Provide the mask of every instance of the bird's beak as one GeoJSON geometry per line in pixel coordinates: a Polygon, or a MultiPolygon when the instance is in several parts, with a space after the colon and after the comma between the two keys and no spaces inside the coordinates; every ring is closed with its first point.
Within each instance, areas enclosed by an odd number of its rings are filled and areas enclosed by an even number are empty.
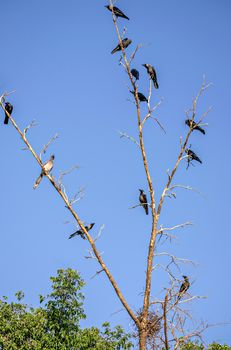
{"type": "Polygon", "coordinates": [[[143,64],[141,65],[145,67],[145,64],[143,64]]]}

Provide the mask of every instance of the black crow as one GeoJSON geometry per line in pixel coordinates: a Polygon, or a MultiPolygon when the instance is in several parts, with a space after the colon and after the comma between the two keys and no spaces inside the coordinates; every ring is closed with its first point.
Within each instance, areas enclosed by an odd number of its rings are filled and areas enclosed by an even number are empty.
{"type": "MultiPolygon", "coordinates": [[[[127,38],[126,38],[122,40],[122,45],[124,49],[128,47],[132,42],[133,41],[127,38]]],[[[114,53],[122,50],[120,42],[112,51],[111,54],[115,54],[114,53]]]]}
{"type": "MultiPolygon", "coordinates": [[[[5,109],[11,116],[12,110],[13,112],[13,106],[8,102],[7,101],[5,105],[5,109]]],[[[9,118],[6,112],[5,115],[4,124],[8,124],[9,118]]]]}
{"type": "MultiPolygon", "coordinates": [[[[55,156],[53,155],[52,154],[50,158],[47,162],[46,161],[43,165],[44,170],[48,173],[50,173],[50,171],[51,171],[53,167],[54,161],[55,156]]],[[[44,172],[43,169],[41,173],[34,184],[33,188],[36,189],[40,183],[42,179],[43,175],[44,177],[44,172]]]]}
{"type": "Polygon", "coordinates": [[[186,121],[185,119],[185,124],[194,130],[197,130],[204,134],[205,134],[205,130],[198,125],[197,124],[195,121],[188,119],[186,121]]]}
{"type": "Polygon", "coordinates": [[[202,162],[198,156],[190,149],[185,149],[185,153],[187,154],[188,158],[188,166],[189,164],[192,160],[193,160],[197,161],[202,164],[202,162]]]}
{"type": "Polygon", "coordinates": [[[177,300],[180,300],[181,298],[186,292],[189,288],[190,287],[190,283],[188,277],[186,276],[182,276],[184,279],[183,283],[182,283],[178,293],[177,300]]]}
{"type": "MultiPolygon", "coordinates": [[[[138,92],[137,94],[138,94],[139,101],[142,102],[148,102],[148,100],[142,93],[138,92]]],[[[135,92],[130,90],[130,91],[135,97],[135,92]]]]}
{"type": "Polygon", "coordinates": [[[105,6],[108,10],[112,12],[112,8],[113,9],[114,15],[117,17],[119,17],[129,20],[129,19],[120,9],[116,7],[111,5],[106,5],[108,6],[105,6]]]}
{"type": "Polygon", "coordinates": [[[152,80],[153,80],[154,86],[157,90],[159,87],[159,85],[158,85],[156,72],[153,66],[152,66],[148,64],[142,64],[147,70],[147,72],[152,80]]]}
{"type": "Polygon", "coordinates": [[[131,73],[136,80],[139,80],[139,71],[135,69],[133,69],[132,68],[131,73]]]}
{"type": "Polygon", "coordinates": [[[139,198],[140,203],[144,208],[146,215],[148,215],[148,206],[147,199],[146,195],[142,189],[139,189],[140,193],[139,198]]]}
{"type": "MultiPolygon", "coordinates": [[[[69,236],[69,240],[70,239],[76,236],[76,235],[80,235],[82,239],[86,239],[85,234],[81,229],[79,230],[78,230],[69,236]]],[[[92,229],[92,228],[95,224],[96,223],[92,223],[87,226],[85,226],[85,228],[87,232],[92,229]]]]}

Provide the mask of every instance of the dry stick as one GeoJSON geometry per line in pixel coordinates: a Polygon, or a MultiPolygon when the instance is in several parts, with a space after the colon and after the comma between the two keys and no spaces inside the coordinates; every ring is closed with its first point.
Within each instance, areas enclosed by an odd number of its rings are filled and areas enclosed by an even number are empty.
{"type": "Polygon", "coordinates": [[[168,295],[168,291],[167,291],[164,302],[163,306],[163,310],[164,326],[164,334],[165,350],[169,350],[168,336],[168,332],[167,315],[167,311],[168,295]]]}
{"type": "Polygon", "coordinates": [[[36,160],[42,169],[44,174],[49,180],[53,186],[62,198],[66,205],[66,207],[70,212],[77,222],[79,226],[86,236],[98,261],[102,268],[105,272],[113,287],[118,297],[130,316],[138,327],[140,327],[140,323],[136,316],[131,309],[126,301],[117,284],[110,272],[106,266],[102,258],[95,245],[94,241],[88,232],[85,228],[79,217],[72,207],[72,206],[67,197],[62,191],[58,185],[50,174],[46,172],[40,159],[28,141],[25,136],[16,123],[9,113],[6,111],[2,102],[4,95],[0,97],[0,104],[2,108],[5,112],[11,121],[13,125],[36,160]]]}
{"type": "MultiPolygon", "coordinates": [[[[151,199],[152,225],[151,234],[148,251],[146,277],[144,299],[143,305],[142,320],[142,324],[139,328],[141,335],[145,330],[147,322],[148,311],[150,303],[151,283],[151,278],[154,252],[156,236],[158,216],[156,213],[155,204],[155,197],[154,190],[147,160],[143,138],[143,133],[142,129],[143,127],[141,118],[140,105],[138,95],[138,90],[131,73],[130,65],[123,47],[122,40],[116,21],[116,17],[112,10],[112,16],[121,48],[124,61],[127,72],[134,90],[134,94],[137,111],[138,126],[139,134],[139,138],[142,157],[147,180],[151,199]]],[[[146,336],[143,335],[142,339],[140,339],[140,348],[145,348],[146,336]]],[[[112,1],[110,0],[110,4],[112,5],[112,1]]]]}
{"type": "MultiPolygon", "coordinates": [[[[168,180],[165,187],[163,191],[158,205],[157,211],[157,215],[159,218],[159,214],[160,215],[166,193],[169,189],[169,187],[172,182],[174,176],[182,159],[182,157],[187,146],[190,136],[193,131],[193,128],[190,128],[187,135],[185,140],[182,146],[178,157],[174,167],[171,173],[168,177],[168,180]]],[[[192,121],[194,121],[196,114],[197,105],[199,98],[205,89],[206,90],[210,85],[211,84],[205,85],[205,81],[203,81],[202,85],[199,91],[199,92],[193,102],[193,110],[192,108],[193,113],[192,117],[192,121]]]]}
{"type": "MultiPolygon", "coordinates": [[[[142,129],[143,123],[141,120],[140,107],[138,96],[138,90],[136,85],[131,74],[130,65],[127,59],[125,51],[123,47],[122,40],[117,24],[116,17],[112,9],[112,16],[120,44],[125,64],[125,67],[129,77],[134,90],[134,94],[136,105],[137,110],[138,124],[140,145],[143,161],[145,171],[148,183],[151,200],[152,220],[152,228],[147,261],[146,281],[142,316],[142,323],[140,331],[144,330],[147,322],[148,311],[150,303],[151,281],[151,277],[155,244],[157,233],[157,225],[166,193],[170,185],[182,158],[184,152],[188,143],[190,136],[194,128],[190,128],[180,152],[175,165],[169,177],[166,185],[160,199],[157,210],[157,212],[155,208],[155,203],[154,190],[151,179],[144,145],[142,129]]],[[[202,93],[209,85],[206,86],[204,80],[202,86],[193,103],[193,111],[192,120],[194,120],[196,113],[197,104],[198,100],[202,93]]],[[[141,345],[141,339],[140,344],[141,348],[145,348],[144,344],[141,345]]],[[[109,0],[111,6],[113,1],[109,0]]]]}

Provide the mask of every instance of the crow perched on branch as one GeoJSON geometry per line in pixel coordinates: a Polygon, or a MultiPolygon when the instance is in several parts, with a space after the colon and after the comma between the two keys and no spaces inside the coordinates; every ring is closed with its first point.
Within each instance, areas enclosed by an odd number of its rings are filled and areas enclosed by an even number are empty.
{"type": "Polygon", "coordinates": [[[139,198],[140,203],[143,207],[145,211],[146,215],[148,215],[148,206],[147,199],[146,195],[142,189],[139,189],[140,193],[139,198]]]}
{"type": "Polygon", "coordinates": [[[119,17],[129,20],[129,19],[120,9],[116,7],[111,5],[106,5],[108,6],[105,6],[108,10],[112,12],[113,9],[114,14],[117,18],[119,17]]]}
{"type": "MultiPolygon", "coordinates": [[[[11,103],[7,102],[5,104],[5,109],[11,116],[12,110],[13,112],[13,107],[11,103]]],[[[5,115],[4,124],[8,124],[9,118],[6,112],[5,115]]]]}
{"type": "Polygon", "coordinates": [[[132,76],[137,80],[139,80],[139,71],[135,69],[132,69],[131,72],[132,76]]]}
{"type": "MultiPolygon", "coordinates": [[[[70,239],[76,236],[76,235],[80,235],[82,239],[86,239],[85,234],[81,229],[79,230],[78,230],[69,236],[69,240],[70,239]]],[[[87,232],[92,229],[92,228],[95,224],[96,223],[92,223],[87,226],[85,226],[85,228],[87,232]]]]}
{"type": "MultiPolygon", "coordinates": [[[[142,102],[148,102],[148,99],[141,93],[139,92],[137,93],[139,101],[142,102]]],[[[135,92],[130,90],[130,91],[135,97],[135,92]]]]}
{"type": "Polygon", "coordinates": [[[149,64],[142,64],[147,70],[147,72],[152,80],[154,84],[154,86],[157,90],[159,87],[159,85],[158,85],[156,72],[154,68],[154,67],[149,64]]]}
{"type": "Polygon", "coordinates": [[[188,119],[186,121],[185,119],[185,124],[194,130],[197,130],[204,134],[205,134],[205,130],[198,125],[195,121],[188,119]]]}
{"type": "Polygon", "coordinates": [[[202,164],[202,162],[198,156],[190,149],[185,149],[185,153],[187,154],[188,158],[188,165],[189,167],[189,163],[194,160],[202,164]]]}
{"type": "Polygon", "coordinates": [[[186,276],[182,276],[184,279],[183,283],[182,283],[178,293],[177,300],[178,302],[181,298],[186,292],[189,288],[190,287],[190,283],[188,277],[186,276]]]}
{"type": "Polygon", "coordinates": [[[45,170],[48,173],[50,173],[51,169],[52,171],[55,156],[53,155],[51,155],[50,159],[48,161],[43,164],[43,168],[44,168],[34,184],[33,188],[36,189],[40,183],[42,179],[42,178],[44,175],[44,171],[45,170]]]}
{"type": "Polygon", "coordinates": [[[121,48],[121,44],[120,43],[112,50],[111,54],[115,54],[114,53],[122,50],[122,49],[123,46],[124,49],[126,49],[132,42],[133,41],[127,38],[126,38],[122,40],[122,46],[121,48]]]}

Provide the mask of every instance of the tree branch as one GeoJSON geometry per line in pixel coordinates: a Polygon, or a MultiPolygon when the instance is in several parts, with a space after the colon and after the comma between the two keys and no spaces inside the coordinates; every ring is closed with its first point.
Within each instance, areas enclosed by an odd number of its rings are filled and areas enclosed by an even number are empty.
{"type": "MultiPolygon", "coordinates": [[[[58,193],[64,202],[66,207],[75,219],[83,233],[84,233],[87,239],[91,246],[93,252],[99,263],[106,274],[114,289],[118,297],[130,316],[138,327],[140,326],[140,323],[136,316],[126,301],[124,297],[112,275],[109,270],[106,266],[101,256],[101,255],[97,249],[94,241],[84,226],[78,215],[74,210],[65,193],[61,190],[60,186],[56,183],[54,179],[50,174],[46,172],[44,168],[40,158],[36,153],[24,134],[20,129],[10,114],[6,111],[2,101],[5,95],[3,94],[0,98],[0,105],[9,118],[12,124],[17,131],[37,162],[43,170],[44,174],[49,180],[52,185],[58,193]]],[[[54,138],[52,138],[44,148],[46,150],[46,146],[50,144],[54,138]]]]}

